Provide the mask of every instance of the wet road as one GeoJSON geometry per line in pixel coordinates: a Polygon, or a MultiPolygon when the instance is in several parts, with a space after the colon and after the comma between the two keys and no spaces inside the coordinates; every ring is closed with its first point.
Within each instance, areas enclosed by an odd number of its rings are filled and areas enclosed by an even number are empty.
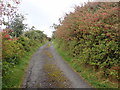
{"type": "Polygon", "coordinates": [[[72,70],[71,68],[58,54],[54,48],[54,47],[51,42],[48,43],[39,48],[37,52],[32,56],[28,69],[24,78],[24,79],[23,83],[22,88],[92,88],[81,78],[80,77],[77,73],[72,70]]]}

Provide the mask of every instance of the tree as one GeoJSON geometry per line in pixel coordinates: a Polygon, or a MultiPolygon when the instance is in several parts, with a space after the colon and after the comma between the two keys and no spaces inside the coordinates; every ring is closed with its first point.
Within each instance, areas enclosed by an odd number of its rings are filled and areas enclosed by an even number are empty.
{"type": "Polygon", "coordinates": [[[16,15],[18,10],[17,9],[17,5],[20,4],[20,0],[0,0],[0,25],[6,25],[4,26],[9,27],[9,24],[16,15]]]}
{"type": "Polygon", "coordinates": [[[31,30],[35,30],[35,26],[33,26],[29,29],[31,30]]]}
{"type": "Polygon", "coordinates": [[[48,39],[47,36],[42,32],[44,31],[36,30],[32,30],[25,32],[25,34],[24,35],[30,39],[35,40],[39,40],[41,43],[45,41],[44,40],[48,39]]]}
{"type": "Polygon", "coordinates": [[[55,39],[55,32],[57,31],[53,31],[52,38],[53,39],[55,39]]]}
{"type": "Polygon", "coordinates": [[[55,30],[61,25],[58,25],[54,23],[51,27],[55,29],[55,30]]]}
{"type": "Polygon", "coordinates": [[[23,22],[25,19],[23,15],[18,14],[13,20],[11,23],[11,24],[10,28],[14,31],[10,34],[15,37],[19,37],[23,32],[23,31],[26,27],[26,23],[25,25],[23,22]]]}

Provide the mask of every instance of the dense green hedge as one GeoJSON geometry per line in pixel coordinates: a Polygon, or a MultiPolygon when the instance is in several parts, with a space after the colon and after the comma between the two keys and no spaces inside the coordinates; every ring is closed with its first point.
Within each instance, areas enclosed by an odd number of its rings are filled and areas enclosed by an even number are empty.
{"type": "Polygon", "coordinates": [[[118,14],[118,13],[120,9],[118,7],[118,3],[109,3],[111,2],[105,3],[96,2],[92,3],[88,3],[85,5],[81,7],[76,7],[74,12],[72,13],[67,14],[58,26],[54,36],[59,46],[58,47],[68,51],[71,56],[78,60],[79,63],[87,64],[91,65],[95,67],[95,69],[102,69],[103,71],[104,76],[111,76],[118,79],[118,70],[120,69],[119,65],[120,61],[120,39],[118,25],[119,25],[118,14]]]}
{"type": "MultiPolygon", "coordinates": [[[[9,31],[8,30],[4,30],[2,34],[3,38],[2,39],[2,71],[3,83],[3,87],[9,87],[4,84],[8,83],[8,81],[10,77],[9,73],[10,74],[12,71],[13,73],[12,68],[13,68],[22,63],[21,59],[27,55],[27,53],[31,52],[35,48],[41,45],[47,41],[47,39],[46,34],[45,36],[44,34],[42,38],[37,38],[37,37],[34,39],[29,38],[24,35],[19,36],[21,37],[16,38],[12,37],[11,39],[9,33],[9,31]]],[[[38,31],[34,31],[32,32],[36,32],[38,31]]],[[[31,35],[35,35],[34,33],[31,35]]],[[[40,35],[39,32],[38,34],[40,35]]],[[[43,34],[42,32],[41,36],[42,34],[43,34]]]]}

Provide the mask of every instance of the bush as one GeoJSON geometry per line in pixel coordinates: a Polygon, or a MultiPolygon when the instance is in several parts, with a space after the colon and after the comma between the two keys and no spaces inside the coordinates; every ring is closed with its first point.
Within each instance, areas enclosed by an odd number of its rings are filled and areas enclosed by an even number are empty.
{"type": "MultiPolygon", "coordinates": [[[[42,34],[44,33],[40,31],[36,31],[34,32],[36,33],[32,33],[33,31],[31,33],[31,31],[26,32],[28,33],[30,32],[30,35],[34,36],[34,38],[31,38],[31,36],[27,37],[27,36],[22,35],[16,38],[11,36],[11,32],[14,33],[12,30],[8,29],[4,29],[2,33],[2,38],[1,36],[2,44],[2,69],[3,85],[1,85],[5,88],[13,87],[14,84],[16,86],[19,82],[16,80],[11,80],[14,79],[14,76],[11,75],[15,75],[14,73],[14,70],[18,70],[19,71],[15,71],[15,72],[19,72],[20,68],[23,70],[24,68],[24,66],[21,66],[27,62],[23,60],[26,59],[23,57],[27,57],[24,55],[27,55],[33,51],[34,50],[41,45],[43,45],[40,43],[43,43],[47,41],[47,39],[46,35],[42,34]],[[13,83],[10,83],[11,82],[13,83]]],[[[15,79],[20,78],[18,77],[22,77],[20,76],[24,74],[20,72],[20,74],[21,75],[16,76],[15,79]]]]}
{"type": "Polygon", "coordinates": [[[57,38],[57,42],[62,44],[58,44],[60,45],[58,46],[68,50],[71,56],[72,56],[81,62],[85,64],[87,64],[91,65],[95,67],[97,66],[99,68],[95,68],[97,69],[102,68],[105,76],[114,75],[117,79],[118,77],[118,71],[119,67],[120,59],[120,41],[118,27],[119,20],[118,19],[118,13],[119,9],[118,7],[118,3],[112,3],[108,2],[108,3],[95,2],[93,3],[88,3],[85,5],[81,7],[79,7],[79,6],[75,8],[75,12],[67,14],[66,15],[64,18],[64,20],[60,22],[60,25],[58,25],[57,29],[54,36],[57,38]],[[117,67],[118,67],[118,69],[116,71],[111,68],[117,67]],[[64,43],[64,47],[63,45],[62,43],[64,43]]]}
{"type": "Polygon", "coordinates": [[[17,42],[21,44],[22,44],[22,45],[24,49],[24,51],[28,52],[32,49],[29,48],[31,48],[29,42],[30,44],[30,39],[29,39],[26,37],[22,36],[18,38],[17,42]]]}
{"type": "Polygon", "coordinates": [[[14,41],[11,41],[7,40],[3,42],[3,59],[6,59],[7,62],[12,62],[10,60],[11,58],[13,62],[17,63],[18,61],[15,60],[18,59],[22,57],[24,53],[23,48],[23,47],[20,43],[16,43],[18,42],[13,40],[14,41]]]}
{"type": "Polygon", "coordinates": [[[10,41],[12,40],[4,40],[3,43],[2,59],[3,61],[2,60],[3,64],[3,74],[6,73],[9,68],[15,66],[16,63],[17,65],[20,61],[19,62],[20,59],[24,54],[23,46],[15,40],[10,41]]]}

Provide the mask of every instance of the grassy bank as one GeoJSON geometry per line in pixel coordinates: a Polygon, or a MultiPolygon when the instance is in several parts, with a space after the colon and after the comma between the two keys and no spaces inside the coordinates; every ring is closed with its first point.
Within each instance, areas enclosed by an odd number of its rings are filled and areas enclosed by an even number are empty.
{"type": "Polygon", "coordinates": [[[118,87],[118,83],[114,82],[111,82],[109,79],[102,76],[101,75],[101,70],[97,71],[94,70],[92,66],[87,65],[83,64],[78,60],[74,58],[69,55],[70,52],[64,50],[63,51],[61,47],[57,47],[59,46],[58,43],[57,44],[54,40],[53,42],[55,47],[57,51],[60,55],[61,56],[62,56],[64,60],[68,62],[73,69],[77,72],[78,72],[79,75],[82,76],[85,81],[89,83],[92,87],[97,88],[102,88],[100,89],[107,88],[117,88],[118,87]]]}
{"type": "Polygon", "coordinates": [[[31,49],[31,51],[24,54],[24,57],[22,57],[19,63],[19,64],[16,65],[12,68],[10,69],[13,70],[9,72],[9,74],[5,75],[8,77],[4,80],[2,80],[6,83],[3,83],[2,87],[3,85],[3,88],[20,88],[21,85],[23,81],[23,78],[25,74],[26,69],[28,66],[30,60],[32,56],[40,46],[44,45],[42,44],[40,44],[35,47],[31,49]]]}

